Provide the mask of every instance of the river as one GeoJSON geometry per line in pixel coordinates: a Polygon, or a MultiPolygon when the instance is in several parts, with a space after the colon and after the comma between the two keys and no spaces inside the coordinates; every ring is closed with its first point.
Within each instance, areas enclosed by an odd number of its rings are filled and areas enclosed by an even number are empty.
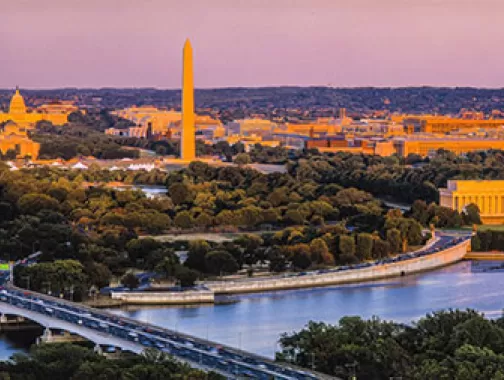
{"type": "MultiPolygon", "coordinates": [[[[276,343],[281,333],[299,330],[311,320],[335,323],[341,317],[347,315],[357,315],[368,318],[374,315],[387,319],[405,322],[411,322],[432,311],[449,308],[474,308],[491,317],[499,317],[504,306],[504,272],[496,270],[484,271],[488,267],[501,265],[499,263],[466,261],[433,272],[374,282],[312,289],[262,293],[237,296],[238,302],[233,304],[185,307],[129,307],[122,309],[112,309],[111,312],[227,344],[270,357],[278,347],[276,343]]],[[[0,358],[6,358],[23,346],[18,343],[0,336],[0,358]]]]}
{"type": "Polygon", "coordinates": [[[405,322],[410,322],[432,311],[447,308],[475,308],[492,317],[499,317],[504,304],[502,296],[504,292],[504,273],[496,271],[482,272],[480,267],[491,265],[487,263],[462,262],[434,272],[377,282],[301,290],[273,292],[238,296],[238,303],[224,305],[185,307],[131,307],[111,311],[115,313],[230,345],[270,357],[277,347],[276,343],[281,333],[299,330],[310,320],[334,323],[341,317],[347,315],[357,315],[368,318],[374,315],[387,319],[405,322]]]}

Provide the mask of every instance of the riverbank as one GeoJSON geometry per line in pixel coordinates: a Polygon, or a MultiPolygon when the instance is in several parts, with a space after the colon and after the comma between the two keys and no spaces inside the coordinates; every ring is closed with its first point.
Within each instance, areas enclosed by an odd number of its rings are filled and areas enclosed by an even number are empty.
{"type": "Polygon", "coordinates": [[[450,265],[462,260],[470,249],[470,238],[455,245],[438,252],[423,256],[412,258],[402,261],[349,270],[326,273],[308,272],[304,275],[294,277],[254,279],[239,281],[215,282],[204,284],[216,294],[229,294],[252,293],[270,291],[321,287],[333,285],[366,282],[424,272],[450,265]]]}
{"type": "MultiPolygon", "coordinates": [[[[215,303],[217,296],[247,293],[322,287],[326,286],[374,281],[382,279],[398,277],[432,270],[455,263],[463,259],[470,249],[470,239],[462,239],[453,245],[449,245],[445,249],[437,251],[436,244],[448,244],[437,238],[415,254],[411,253],[407,256],[403,255],[403,260],[397,258],[387,262],[374,264],[368,263],[353,269],[345,269],[341,268],[280,276],[223,281],[208,282],[204,284],[209,290],[198,290],[178,292],[138,292],[134,291],[122,292],[112,292],[111,301],[120,302],[120,305],[183,305],[215,303]],[[431,248],[436,250],[430,252],[431,248]]],[[[453,239],[445,236],[441,239],[453,239]]],[[[104,304],[103,306],[113,306],[104,304]]]]}
{"type": "Polygon", "coordinates": [[[215,303],[215,292],[208,290],[198,290],[192,291],[171,292],[151,292],[153,291],[145,292],[134,291],[124,292],[111,292],[111,299],[119,302],[123,305],[187,305],[196,304],[215,303]]]}

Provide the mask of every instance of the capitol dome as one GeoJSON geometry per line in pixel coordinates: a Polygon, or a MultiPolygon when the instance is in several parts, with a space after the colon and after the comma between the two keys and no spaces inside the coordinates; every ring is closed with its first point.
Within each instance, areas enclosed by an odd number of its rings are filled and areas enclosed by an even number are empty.
{"type": "Polygon", "coordinates": [[[26,112],[26,106],[23,98],[19,92],[19,88],[16,88],[16,91],[11,100],[10,104],[9,113],[12,114],[25,114],[26,112]]]}

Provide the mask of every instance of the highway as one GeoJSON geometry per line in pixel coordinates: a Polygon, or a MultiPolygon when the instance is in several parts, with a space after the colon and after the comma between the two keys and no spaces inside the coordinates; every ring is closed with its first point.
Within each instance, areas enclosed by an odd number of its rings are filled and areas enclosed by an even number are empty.
{"type": "MultiPolygon", "coordinates": [[[[259,282],[285,278],[322,275],[330,273],[342,272],[367,268],[380,265],[404,261],[410,259],[431,255],[456,245],[471,238],[473,232],[461,231],[436,231],[436,239],[428,245],[417,250],[382,259],[355,264],[317,270],[300,272],[293,272],[276,275],[260,277],[244,278],[229,280],[224,280],[227,282],[259,282]]],[[[221,281],[208,281],[203,284],[211,289],[213,285],[218,285],[223,283],[222,279],[221,281]]]]}
{"type": "MultiPolygon", "coordinates": [[[[0,288],[0,312],[11,314],[17,311],[20,315],[27,316],[27,311],[35,322],[47,327],[47,320],[59,320],[61,326],[71,326],[71,331],[92,337],[98,335],[111,337],[118,348],[132,349],[139,352],[147,348],[154,348],[167,353],[197,368],[216,371],[231,379],[241,378],[260,379],[327,379],[331,377],[298,368],[288,364],[281,364],[260,356],[170,330],[122,317],[64,300],[17,288],[8,285],[0,288]],[[84,330],[94,333],[87,335],[84,330]]],[[[299,273],[294,276],[315,275],[319,274],[357,269],[415,258],[433,254],[470,238],[470,233],[445,232],[441,234],[432,243],[420,250],[372,262],[317,271],[299,273]]]]}
{"type": "Polygon", "coordinates": [[[124,347],[136,345],[146,348],[154,348],[167,353],[198,368],[216,371],[231,379],[241,378],[258,379],[327,379],[331,377],[314,373],[288,365],[280,364],[259,356],[169,330],[130,319],[113,315],[103,311],[90,308],[74,303],[9,286],[0,288],[0,313],[4,304],[6,310],[19,309],[25,316],[28,311],[36,323],[38,314],[41,320],[54,319],[73,325],[73,331],[85,329],[115,338],[114,341],[124,341],[124,347]]]}

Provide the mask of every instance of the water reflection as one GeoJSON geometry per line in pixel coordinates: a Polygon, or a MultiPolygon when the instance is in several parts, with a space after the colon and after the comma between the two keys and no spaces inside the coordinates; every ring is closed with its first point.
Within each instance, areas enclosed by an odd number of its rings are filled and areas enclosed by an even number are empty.
{"type": "MultiPolygon", "coordinates": [[[[489,270],[493,267],[499,267],[501,263],[477,263],[464,262],[430,273],[360,284],[353,284],[310,289],[263,293],[237,296],[239,302],[230,304],[174,307],[157,306],[147,307],[132,306],[110,311],[129,317],[238,347],[270,357],[277,348],[277,341],[282,333],[298,330],[311,320],[335,323],[344,315],[357,315],[367,318],[376,315],[383,319],[400,321],[408,323],[423,316],[428,312],[449,308],[474,308],[486,313],[489,317],[499,317],[504,306],[502,299],[504,284],[504,275],[502,270],[489,270]]],[[[20,334],[11,336],[0,335],[0,358],[6,359],[14,352],[29,347],[30,342],[19,341],[20,334]]]]}
{"type": "Polygon", "coordinates": [[[464,262],[434,272],[394,279],[361,284],[352,284],[322,288],[251,294],[238,296],[239,303],[222,305],[174,308],[170,307],[139,307],[117,310],[113,312],[185,332],[236,346],[240,336],[242,348],[261,354],[271,356],[281,333],[300,329],[310,320],[323,321],[335,324],[343,315],[359,315],[366,318],[376,315],[384,319],[391,319],[408,323],[432,311],[447,308],[475,308],[484,312],[491,316],[499,316],[503,304],[501,300],[504,277],[500,272],[482,272],[473,268],[470,262],[464,262]]]}

